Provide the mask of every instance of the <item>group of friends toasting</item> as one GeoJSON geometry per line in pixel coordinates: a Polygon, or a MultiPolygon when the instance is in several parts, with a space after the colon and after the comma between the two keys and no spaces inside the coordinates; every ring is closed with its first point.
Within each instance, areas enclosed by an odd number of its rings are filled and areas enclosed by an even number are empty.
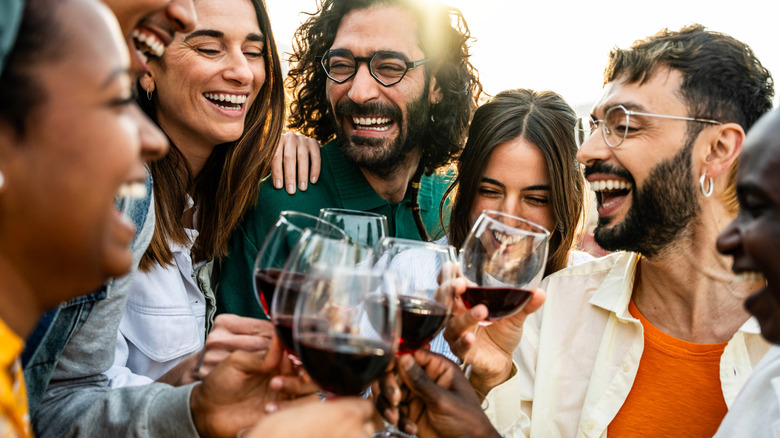
{"type": "Polygon", "coordinates": [[[57,436],[223,437],[508,436],[772,436],[780,425],[780,295],[776,251],[780,246],[780,115],[772,110],[773,78],[745,43],[697,24],[660,32],[606,54],[603,94],[583,118],[557,93],[517,88],[486,97],[471,58],[467,19],[456,9],[431,0],[321,0],[296,33],[286,79],[265,4],[258,0],[4,0],[0,9],[0,437],[57,436]],[[592,236],[609,254],[599,259],[578,249],[593,191],[599,219],[592,236]],[[283,346],[277,333],[284,315],[292,318],[293,341],[283,346]],[[272,298],[254,282],[276,268],[272,298]],[[276,265],[259,263],[263,254],[282,260],[276,265]]]}

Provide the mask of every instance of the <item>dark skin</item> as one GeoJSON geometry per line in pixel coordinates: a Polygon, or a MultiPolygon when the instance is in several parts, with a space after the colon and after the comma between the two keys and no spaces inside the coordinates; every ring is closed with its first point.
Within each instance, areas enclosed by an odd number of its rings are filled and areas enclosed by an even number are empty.
{"type": "Polygon", "coordinates": [[[717,248],[721,253],[733,256],[734,261],[732,269],[738,275],[742,274],[745,281],[761,280],[757,274],[762,273],[766,279],[766,286],[758,290],[746,299],[745,307],[759,322],[762,334],[769,342],[780,344],[780,290],[777,285],[780,281],[780,259],[777,255],[777,250],[780,246],[780,174],[776,171],[780,163],[780,139],[777,135],[780,130],[780,112],[774,111],[761,118],[751,130],[745,141],[738,168],[737,191],[740,207],[737,217],[722,231],[717,241],[717,248]]]}
{"type": "Polygon", "coordinates": [[[396,363],[397,374],[404,387],[404,395],[400,395],[393,374],[388,374],[380,383],[381,394],[378,398],[378,409],[390,421],[398,421],[399,428],[406,433],[415,434],[421,438],[436,437],[500,437],[498,433],[493,427],[481,407],[479,398],[465,376],[457,365],[445,357],[427,350],[422,349],[413,353],[399,357],[396,363]],[[387,397],[394,400],[402,399],[397,409],[387,397]]]}

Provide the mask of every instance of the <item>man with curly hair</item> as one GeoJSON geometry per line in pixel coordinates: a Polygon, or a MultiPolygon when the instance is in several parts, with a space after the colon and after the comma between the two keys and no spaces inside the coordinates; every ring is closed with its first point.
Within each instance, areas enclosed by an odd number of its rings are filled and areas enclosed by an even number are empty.
{"type": "Polygon", "coordinates": [[[327,144],[322,148],[322,179],[306,191],[289,196],[285,192],[274,190],[269,178],[262,183],[255,209],[249,212],[231,240],[228,258],[223,262],[218,297],[218,311],[258,317],[264,315],[252,293],[252,266],[264,238],[281,211],[292,210],[317,215],[321,208],[330,207],[374,212],[386,215],[390,236],[429,240],[442,233],[437,210],[450,179],[448,173],[439,169],[459,153],[465,141],[469,122],[482,89],[476,71],[469,61],[469,32],[465,20],[458,10],[437,3],[408,0],[323,0],[319,9],[296,32],[289,84],[294,91],[289,127],[327,144]]]}

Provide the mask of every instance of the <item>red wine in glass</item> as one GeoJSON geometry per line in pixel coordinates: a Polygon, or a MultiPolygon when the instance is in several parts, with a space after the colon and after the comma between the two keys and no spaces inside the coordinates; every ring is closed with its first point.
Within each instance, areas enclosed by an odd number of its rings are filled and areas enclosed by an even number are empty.
{"type": "Polygon", "coordinates": [[[267,269],[262,269],[257,271],[255,275],[256,288],[259,292],[258,297],[266,313],[270,315],[270,305],[272,302],[273,294],[282,271],[278,269],[269,268],[267,269]]]}
{"type": "Polygon", "coordinates": [[[392,358],[392,354],[388,351],[386,343],[365,338],[351,336],[347,334],[340,336],[322,333],[306,333],[299,335],[297,342],[300,359],[311,378],[330,396],[350,396],[361,395],[387,366],[392,358]]]}
{"type": "Polygon", "coordinates": [[[532,296],[532,292],[521,288],[505,287],[485,287],[471,286],[466,289],[462,296],[465,306],[469,309],[479,304],[485,305],[488,309],[488,315],[487,320],[492,321],[497,320],[515,313],[522,309],[532,296]]]}
{"type": "Polygon", "coordinates": [[[401,336],[399,340],[399,355],[413,352],[425,345],[436,335],[443,326],[448,316],[448,310],[446,306],[437,301],[408,296],[399,296],[400,303],[399,308],[401,312],[401,336]]]}

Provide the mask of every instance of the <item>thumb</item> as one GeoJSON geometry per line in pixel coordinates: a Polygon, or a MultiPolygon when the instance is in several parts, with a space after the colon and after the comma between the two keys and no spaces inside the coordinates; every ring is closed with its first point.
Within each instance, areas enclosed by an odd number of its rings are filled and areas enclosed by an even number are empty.
{"type": "Polygon", "coordinates": [[[425,400],[435,400],[440,394],[443,389],[430,379],[425,370],[416,363],[412,355],[404,355],[399,358],[399,374],[401,378],[410,390],[425,400]]]}

